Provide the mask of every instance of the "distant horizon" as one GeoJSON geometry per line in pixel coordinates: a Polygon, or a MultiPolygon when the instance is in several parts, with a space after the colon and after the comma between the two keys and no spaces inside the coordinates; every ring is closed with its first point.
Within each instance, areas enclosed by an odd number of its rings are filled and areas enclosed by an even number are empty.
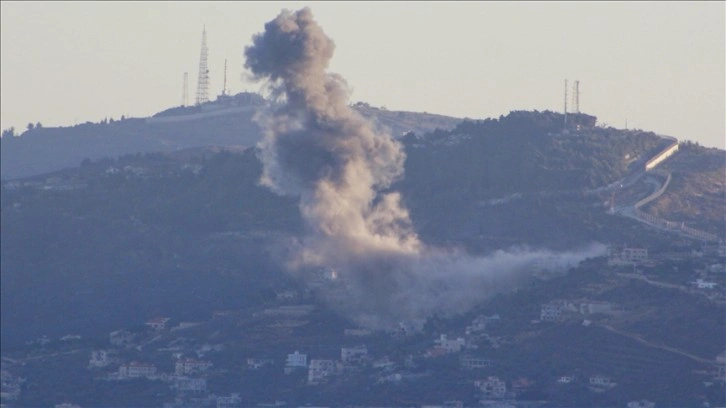
{"type": "Polygon", "coordinates": [[[30,2],[2,1],[1,70],[2,75],[0,128],[22,133],[30,123],[59,128],[120,117],[142,118],[182,104],[182,76],[187,71],[189,106],[194,102],[202,29],[206,26],[212,98],[221,93],[224,61],[228,60],[227,88],[230,93],[258,92],[261,86],[252,82],[243,68],[242,49],[282,10],[309,7],[336,47],[329,71],[343,75],[350,87],[350,103],[361,102],[395,111],[418,112],[478,120],[503,116],[512,111],[564,111],[564,79],[569,79],[568,102],[570,106],[573,81],[580,80],[580,111],[597,117],[599,125],[622,129],[640,129],[726,150],[725,7],[724,2],[568,3],[475,3],[413,2],[409,3],[273,2],[190,2],[174,3],[30,2]]]}

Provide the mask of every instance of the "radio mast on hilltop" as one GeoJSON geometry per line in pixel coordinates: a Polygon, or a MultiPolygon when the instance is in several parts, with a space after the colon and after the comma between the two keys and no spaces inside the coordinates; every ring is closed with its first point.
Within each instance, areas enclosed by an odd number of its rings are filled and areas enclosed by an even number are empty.
{"type": "Polygon", "coordinates": [[[572,104],[573,112],[576,113],[580,113],[579,104],[579,97],[580,93],[579,88],[579,80],[575,80],[574,83],[573,87],[572,104]]]}
{"type": "Polygon", "coordinates": [[[209,90],[209,83],[208,54],[208,50],[206,42],[206,29],[204,26],[203,31],[199,66],[198,83],[196,97],[196,104],[199,105],[208,102],[209,98],[208,94],[209,90]]]}
{"type": "Polygon", "coordinates": [[[564,81],[564,126],[566,129],[567,125],[567,95],[568,81],[566,78],[564,81]]]}
{"type": "Polygon", "coordinates": [[[222,95],[226,95],[227,93],[226,83],[227,81],[227,59],[225,59],[224,68],[224,79],[223,86],[222,95]]]}

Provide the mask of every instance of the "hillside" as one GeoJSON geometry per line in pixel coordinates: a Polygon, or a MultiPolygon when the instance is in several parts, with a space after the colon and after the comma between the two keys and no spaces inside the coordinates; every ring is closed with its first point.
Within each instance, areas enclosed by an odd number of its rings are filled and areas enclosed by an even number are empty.
{"type": "Polygon", "coordinates": [[[643,208],[645,212],[676,222],[683,222],[692,227],[712,233],[722,237],[726,237],[726,229],[723,222],[718,222],[724,219],[726,212],[726,151],[715,149],[708,149],[689,143],[682,145],[680,150],[661,167],[672,174],[672,181],[664,194],[643,208]]]}
{"type": "MultiPolygon", "coordinates": [[[[105,120],[99,123],[88,122],[69,127],[54,128],[38,127],[24,132],[16,137],[5,137],[0,140],[0,171],[3,181],[43,174],[66,168],[76,167],[85,159],[94,160],[119,157],[128,154],[159,152],[170,152],[193,147],[214,146],[254,146],[261,137],[260,129],[253,119],[256,112],[265,102],[258,94],[242,93],[199,106],[169,108],[148,118],[128,118],[105,120]]],[[[387,128],[395,137],[409,131],[420,134],[437,129],[451,129],[461,120],[439,115],[384,110],[360,103],[355,106],[361,113],[387,128]]]]}
{"type": "MultiPolygon", "coordinates": [[[[449,129],[402,136],[406,151],[405,176],[390,188],[401,192],[415,228],[425,243],[481,256],[512,248],[570,250],[591,242],[648,249],[647,262],[617,264],[617,257],[598,256],[561,275],[536,274],[512,291],[499,293],[455,315],[431,316],[418,328],[345,334],[344,329],[358,328],[318,295],[322,287],[346,287],[329,279],[306,281],[285,272],[279,261],[291,243],[307,231],[298,209],[298,198],[277,196],[257,183],[262,170],[255,147],[197,148],[85,160],[80,166],[2,184],[0,260],[3,371],[8,379],[24,378],[18,406],[45,406],[72,400],[84,406],[158,406],[177,399],[190,406],[214,406],[211,398],[234,393],[248,406],[280,400],[293,405],[422,405],[457,400],[471,406],[492,396],[474,382],[494,376],[506,382],[506,399],[541,406],[623,406],[631,400],[649,399],[661,406],[692,406],[707,402],[724,404],[722,384],[714,379],[715,357],[723,351],[725,313],[723,291],[693,287],[697,278],[723,286],[725,258],[710,245],[660,231],[625,217],[608,214],[608,187],[640,171],[645,161],[670,142],[650,132],[598,127],[594,115],[572,116],[572,127],[563,132],[563,115],[551,112],[513,112],[501,118],[463,122],[449,129]],[[313,358],[339,361],[342,347],[366,345],[370,360],[345,365],[320,385],[309,385],[307,369],[284,375],[285,357],[297,349],[313,358]],[[213,369],[189,377],[205,380],[206,394],[186,394],[171,385],[177,353],[211,361],[213,369]],[[151,362],[166,376],[114,381],[122,362],[151,362]],[[466,340],[465,349],[442,355],[434,346],[442,334],[466,340]],[[91,351],[110,350],[115,360],[102,368],[88,368],[91,351]],[[179,328],[154,331],[143,323],[157,316],[169,316],[179,328]],[[124,329],[134,338],[128,346],[111,345],[109,333],[124,329]],[[464,367],[464,356],[490,362],[477,369],[464,367]],[[618,385],[597,388],[589,381],[603,375],[618,385]],[[562,313],[549,321],[542,317],[549,304],[562,313]],[[263,368],[248,367],[247,358],[260,359],[263,368]],[[572,384],[557,382],[563,376],[573,376],[572,384]]],[[[681,211],[695,223],[723,225],[723,201],[718,201],[716,171],[723,171],[722,153],[688,146],[665,163],[673,173],[695,174],[703,182],[674,184],[670,201],[688,199],[691,213],[663,205],[664,216],[675,217],[681,211]]],[[[237,131],[230,121],[228,136],[237,131]]]]}
{"type": "Polygon", "coordinates": [[[465,121],[450,132],[438,131],[424,137],[410,136],[403,139],[407,147],[406,178],[397,188],[403,191],[410,208],[422,231],[432,239],[481,241],[486,238],[492,242],[546,244],[555,247],[566,247],[588,239],[612,241],[606,230],[577,229],[581,222],[607,225],[608,221],[591,219],[604,216],[587,206],[604,207],[609,194],[594,191],[638,171],[649,157],[667,145],[668,141],[650,132],[617,130],[595,126],[596,118],[588,115],[571,116],[570,120],[580,122],[567,132],[562,132],[563,115],[551,112],[513,112],[506,116],[482,121],[465,121]]]}
{"type": "MultiPolygon", "coordinates": [[[[20,182],[4,183],[2,206],[3,300],[6,312],[18,309],[9,305],[23,301],[28,269],[47,278],[34,290],[47,294],[35,307],[57,310],[53,304],[77,305],[76,313],[98,313],[102,310],[92,306],[101,296],[91,283],[102,277],[106,290],[117,290],[112,282],[154,270],[160,277],[187,272],[191,278],[199,267],[217,275],[244,261],[274,271],[265,254],[274,234],[297,235],[304,231],[295,199],[276,195],[256,184],[261,170],[253,148],[240,153],[199,149],[167,154],[133,155],[86,162],[80,167],[20,182]],[[58,285],[87,287],[89,303],[64,298],[81,289],[57,291],[58,285]],[[258,241],[240,252],[228,252],[246,240],[258,241]],[[106,265],[102,273],[96,267],[106,265]]],[[[627,173],[628,162],[657,148],[660,139],[651,134],[582,127],[579,136],[556,134],[558,113],[515,113],[497,120],[463,123],[450,132],[439,131],[421,137],[410,135],[404,138],[408,155],[405,178],[392,187],[402,192],[416,228],[428,243],[461,246],[477,254],[517,245],[565,249],[587,242],[630,242],[640,234],[658,242],[658,232],[606,214],[602,196],[584,194],[588,188],[613,182],[627,173]]],[[[34,332],[50,329],[44,319],[26,320],[23,314],[11,313],[3,318],[8,325],[16,323],[34,332]]],[[[157,298],[146,306],[137,302],[135,307],[150,308],[164,299],[157,298]]],[[[113,298],[106,298],[104,307],[115,308],[113,298]]],[[[129,313],[108,312],[122,320],[129,313]]],[[[20,326],[4,335],[24,333],[20,326]]],[[[46,315],[39,309],[35,315],[46,315]]]]}

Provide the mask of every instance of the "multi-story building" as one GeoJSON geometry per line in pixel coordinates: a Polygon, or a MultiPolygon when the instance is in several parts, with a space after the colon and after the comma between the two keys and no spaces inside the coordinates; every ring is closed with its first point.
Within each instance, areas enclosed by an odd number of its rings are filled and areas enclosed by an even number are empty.
{"type": "Polygon", "coordinates": [[[157,369],[154,364],[134,361],[127,364],[124,364],[119,367],[119,378],[137,378],[150,377],[156,374],[157,369]]]}
{"type": "Polygon", "coordinates": [[[335,373],[335,362],[332,360],[314,359],[310,361],[308,373],[308,384],[318,384],[322,382],[329,376],[335,373]]]}

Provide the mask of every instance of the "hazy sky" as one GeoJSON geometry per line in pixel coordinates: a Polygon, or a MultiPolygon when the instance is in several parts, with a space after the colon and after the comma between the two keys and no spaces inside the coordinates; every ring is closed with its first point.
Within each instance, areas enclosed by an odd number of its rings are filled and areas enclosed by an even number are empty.
{"type": "Polygon", "coordinates": [[[212,96],[221,93],[224,73],[224,59],[228,59],[228,89],[233,92],[258,90],[258,86],[243,79],[243,49],[282,8],[297,9],[309,5],[319,23],[337,45],[330,70],[345,76],[353,90],[351,99],[397,110],[421,111],[473,118],[497,117],[512,110],[563,110],[563,79],[580,80],[580,111],[597,116],[598,122],[621,128],[640,128],[726,149],[725,2],[549,2],[134,2],[0,2],[1,28],[1,104],[0,127],[24,129],[28,122],[41,122],[46,126],[61,126],[119,116],[144,117],[182,103],[183,73],[189,73],[189,101],[194,103],[202,27],[207,27],[212,96]]]}

